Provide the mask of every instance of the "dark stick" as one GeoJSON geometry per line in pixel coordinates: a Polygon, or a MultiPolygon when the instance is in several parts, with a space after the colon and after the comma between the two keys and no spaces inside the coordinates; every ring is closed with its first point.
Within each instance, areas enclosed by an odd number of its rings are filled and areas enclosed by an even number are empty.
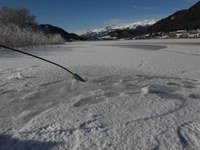
{"type": "Polygon", "coordinates": [[[0,48],[1,47],[17,52],[27,55],[28,55],[32,57],[35,57],[36,58],[47,62],[57,66],[63,69],[73,75],[73,76],[77,81],[81,81],[84,82],[86,81],[77,74],[72,72],[66,68],[58,64],[48,60],[35,55],[25,52],[12,48],[5,46],[0,44],[0,48]]]}

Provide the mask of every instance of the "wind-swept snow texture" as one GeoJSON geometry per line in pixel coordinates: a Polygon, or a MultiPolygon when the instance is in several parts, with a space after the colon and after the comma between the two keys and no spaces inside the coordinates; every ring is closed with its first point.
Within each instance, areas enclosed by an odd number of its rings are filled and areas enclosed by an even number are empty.
{"type": "Polygon", "coordinates": [[[154,150],[170,150],[181,149],[196,150],[200,148],[200,53],[199,47],[200,43],[199,39],[184,39],[176,40],[171,40],[118,41],[86,42],[77,42],[67,43],[64,45],[35,48],[27,51],[58,63],[81,75],[81,76],[88,81],[84,83],[75,81],[68,73],[61,69],[45,62],[19,54],[1,49],[0,58],[0,149],[5,150],[39,149],[88,150],[131,150],[135,149],[154,150]]]}

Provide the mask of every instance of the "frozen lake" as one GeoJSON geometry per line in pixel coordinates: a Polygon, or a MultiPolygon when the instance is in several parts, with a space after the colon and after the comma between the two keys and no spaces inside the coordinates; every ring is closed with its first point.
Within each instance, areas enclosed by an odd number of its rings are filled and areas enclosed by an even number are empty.
{"type": "Polygon", "coordinates": [[[83,83],[75,81],[67,72],[57,67],[42,61],[12,52],[1,50],[0,57],[0,149],[68,149],[95,149],[120,149],[191,149],[198,149],[200,146],[200,117],[199,113],[200,105],[200,51],[199,47],[200,43],[200,39],[173,39],[171,40],[144,40],[122,41],[77,42],[67,43],[63,45],[48,46],[32,48],[25,48],[26,51],[56,62],[81,75],[87,82],[83,83]]]}

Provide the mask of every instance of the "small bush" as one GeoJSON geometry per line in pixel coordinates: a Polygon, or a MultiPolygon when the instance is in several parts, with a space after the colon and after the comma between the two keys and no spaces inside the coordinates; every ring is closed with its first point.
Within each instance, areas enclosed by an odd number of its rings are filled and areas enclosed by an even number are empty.
{"type": "Polygon", "coordinates": [[[28,9],[23,8],[13,9],[14,8],[1,7],[0,10],[0,44],[7,46],[16,47],[20,47],[33,45],[54,44],[58,44],[63,43],[66,41],[58,34],[46,34],[40,29],[35,21],[36,17],[30,13],[28,9]]]}
{"type": "Polygon", "coordinates": [[[43,33],[43,32],[39,30],[33,29],[30,27],[24,27],[22,28],[17,25],[13,24],[6,25],[0,24],[0,44],[13,47],[20,47],[34,45],[53,44],[60,44],[65,42],[65,40],[59,34],[51,35],[52,34],[47,35],[43,33]]]}

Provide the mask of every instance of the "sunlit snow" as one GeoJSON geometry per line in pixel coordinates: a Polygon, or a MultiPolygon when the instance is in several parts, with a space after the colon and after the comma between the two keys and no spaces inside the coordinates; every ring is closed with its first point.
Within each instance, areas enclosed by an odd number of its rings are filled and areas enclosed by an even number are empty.
{"type": "Polygon", "coordinates": [[[170,39],[166,40],[151,40],[117,41],[81,42],[73,42],[62,45],[38,47],[26,51],[58,63],[68,68],[79,75],[87,81],[85,83],[76,81],[65,71],[60,68],[39,60],[19,54],[1,49],[0,58],[0,149],[13,150],[20,149],[50,149],[93,150],[102,149],[115,150],[150,149],[154,150],[159,149],[198,149],[200,145],[200,121],[199,117],[200,103],[200,58],[199,39],[170,39]]]}

